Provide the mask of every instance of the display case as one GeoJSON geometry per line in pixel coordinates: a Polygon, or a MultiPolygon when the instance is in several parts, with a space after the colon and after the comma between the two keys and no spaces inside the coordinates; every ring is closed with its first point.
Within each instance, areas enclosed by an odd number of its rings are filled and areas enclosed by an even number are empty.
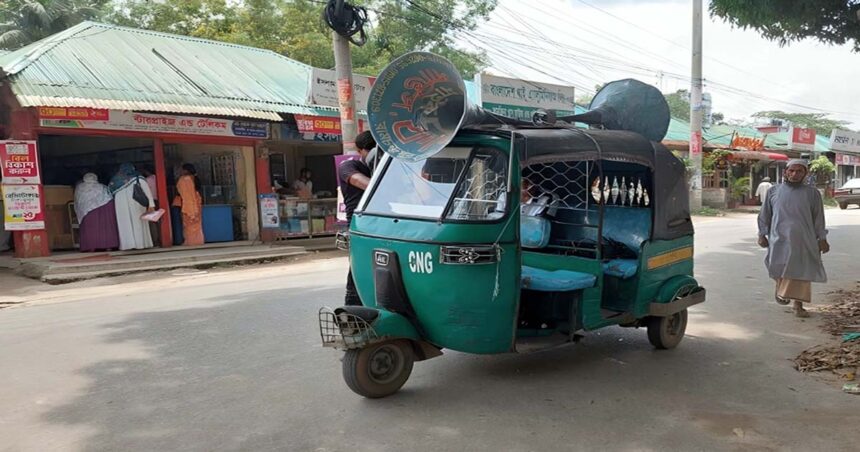
{"type": "Polygon", "coordinates": [[[287,197],[279,201],[280,230],[279,228],[279,238],[308,237],[334,235],[337,231],[336,217],[337,205],[337,198],[315,199],[305,199],[294,197],[287,197]]]}

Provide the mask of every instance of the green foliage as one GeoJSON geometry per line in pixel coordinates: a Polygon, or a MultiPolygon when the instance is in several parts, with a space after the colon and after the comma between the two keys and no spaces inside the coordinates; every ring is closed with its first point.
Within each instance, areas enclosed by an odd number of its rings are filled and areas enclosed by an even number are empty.
{"type": "MultiPolygon", "coordinates": [[[[167,0],[160,1],[137,0],[118,1],[106,20],[117,24],[228,42],[268,49],[313,66],[333,69],[334,61],[331,45],[331,32],[321,19],[322,3],[315,0],[167,0]]],[[[465,52],[456,47],[454,37],[457,29],[473,29],[480,20],[485,20],[496,5],[496,0],[424,0],[419,5],[431,13],[417,9],[410,3],[397,0],[368,0],[354,2],[369,9],[370,22],[365,27],[369,39],[363,47],[352,47],[354,72],[375,75],[393,59],[409,51],[422,50],[434,52],[446,57],[468,78],[488,64],[484,53],[465,52]]]]}
{"type": "Polygon", "coordinates": [[[707,175],[712,174],[715,170],[718,162],[726,161],[731,154],[731,150],[717,149],[712,151],[711,151],[704,154],[702,162],[702,166],[703,174],[707,175]]]}
{"type": "Polygon", "coordinates": [[[817,134],[823,136],[830,137],[831,133],[834,128],[846,128],[850,123],[849,121],[839,120],[828,118],[826,113],[789,113],[777,110],[775,111],[760,111],[751,116],[755,118],[760,118],[777,119],[790,122],[794,125],[800,127],[806,127],[815,129],[817,134]]]}
{"type": "Polygon", "coordinates": [[[830,161],[826,156],[822,155],[815,159],[811,161],[809,165],[809,171],[817,177],[822,176],[827,176],[831,175],[836,172],[836,168],[835,164],[830,161]]]}
{"type": "Polygon", "coordinates": [[[686,121],[690,121],[690,103],[688,99],[690,93],[686,90],[679,90],[674,93],[664,95],[669,106],[671,116],[675,118],[682,119],[686,121]]]}
{"type": "Polygon", "coordinates": [[[813,38],[829,44],[848,44],[853,46],[856,53],[860,51],[860,4],[855,0],[775,0],[761,1],[739,0],[712,0],[710,6],[711,15],[722,18],[735,26],[754,29],[769,39],[778,41],[781,45],[807,38],[813,38]]]}
{"type": "Polygon", "coordinates": [[[750,185],[751,181],[750,177],[746,176],[745,177],[735,178],[731,178],[731,196],[736,199],[739,199],[746,195],[750,193],[751,189],[750,185]]]}
{"type": "Polygon", "coordinates": [[[831,197],[825,197],[823,200],[823,205],[827,207],[837,207],[838,203],[835,198],[831,197]]]}
{"type": "Polygon", "coordinates": [[[723,113],[717,112],[715,112],[711,114],[712,123],[717,124],[723,124],[725,117],[723,113]]]}
{"type": "Polygon", "coordinates": [[[0,3],[0,49],[14,50],[71,27],[85,20],[96,19],[101,15],[103,9],[110,0],[6,0],[0,3]]]}

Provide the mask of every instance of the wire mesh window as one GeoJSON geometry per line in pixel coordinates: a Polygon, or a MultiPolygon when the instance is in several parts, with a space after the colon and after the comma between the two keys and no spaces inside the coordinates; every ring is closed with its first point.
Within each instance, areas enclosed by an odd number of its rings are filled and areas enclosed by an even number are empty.
{"type": "Polygon", "coordinates": [[[523,213],[534,215],[541,213],[532,211],[547,208],[552,210],[563,209],[588,210],[593,203],[589,195],[589,177],[594,163],[587,161],[559,161],[561,162],[540,163],[532,164],[522,170],[522,191],[523,213]]]}

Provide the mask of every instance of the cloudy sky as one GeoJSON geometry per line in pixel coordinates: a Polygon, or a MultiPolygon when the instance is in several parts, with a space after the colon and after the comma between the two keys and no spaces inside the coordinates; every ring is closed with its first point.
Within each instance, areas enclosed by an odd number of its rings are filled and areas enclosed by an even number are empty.
{"type": "MultiPolygon", "coordinates": [[[[466,41],[488,52],[492,59],[491,73],[559,84],[573,84],[580,92],[593,91],[595,84],[622,78],[633,77],[659,87],[665,92],[689,88],[692,2],[688,0],[545,0],[539,1],[501,0],[489,23],[482,24],[466,41]]],[[[851,121],[854,128],[860,127],[860,54],[851,53],[849,46],[829,46],[810,40],[793,43],[786,47],[760,37],[756,32],[736,29],[708,15],[705,0],[704,35],[703,45],[705,90],[713,95],[713,111],[724,113],[727,118],[748,119],[750,114],[763,110],[778,110],[802,112],[829,112],[835,118],[851,121]]]]}

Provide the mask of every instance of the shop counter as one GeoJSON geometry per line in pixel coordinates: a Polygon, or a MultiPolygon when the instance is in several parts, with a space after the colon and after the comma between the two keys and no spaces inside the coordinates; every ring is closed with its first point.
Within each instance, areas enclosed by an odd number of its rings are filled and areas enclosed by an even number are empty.
{"type": "Polygon", "coordinates": [[[277,235],[281,238],[308,237],[331,235],[337,233],[336,222],[337,198],[313,199],[291,198],[293,197],[279,200],[280,228],[277,235]]]}

